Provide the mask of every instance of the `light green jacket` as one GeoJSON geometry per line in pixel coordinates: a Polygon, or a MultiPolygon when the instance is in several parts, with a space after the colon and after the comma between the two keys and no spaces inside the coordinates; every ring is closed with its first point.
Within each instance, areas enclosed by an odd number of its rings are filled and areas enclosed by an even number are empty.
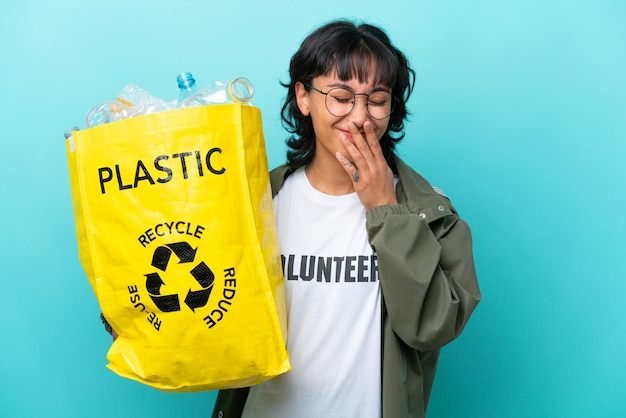
{"type": "MultiPolygon", "coordinates": [[[[388,205],[372,208],[366,214],[369,241],[377,254],[383,303],[382,316],[382,418],[424,418],[441,347],[458,337],[481,298],[474,265],[470,228],[457,214],[447,198],[436,192],[425,179],[396,157],[396,166],[399,179],[396,190],[399,205],[388,205]]],[[[247,395],[247,389],[219,391],[212,417],[219,418],[240,417],[247,395]]],[[[269,174],[274,196],[290,173],[287,166],[280,166],[269,174]]]]}

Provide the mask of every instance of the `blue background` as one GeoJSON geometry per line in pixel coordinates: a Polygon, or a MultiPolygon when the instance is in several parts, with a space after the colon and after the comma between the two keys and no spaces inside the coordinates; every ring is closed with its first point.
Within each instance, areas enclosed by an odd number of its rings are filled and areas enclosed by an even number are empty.
{"type": "Polygon", "coordinates": [[[0,414],[9,417],[207,417],[216,393],[166,394],[120,377],[104,368],[110,339],[98,322],[99,307],[78,261],[63,134],[72,125],[82,126],[84,112],[96,103],[113,97],[123,85],[133,81],[159,97],[175,97],[175,75],[191,70],[202,83],[244,75],[255,83],[254,105],[261,107],[271,167],[283,161],[285,134],[279,122],[279,112],[289,59],[305,36],[316,26],[335,17],[359,18],[383,25],[417,71],[417,86],[409,105],[412,115],[399,153],[434,184],[444,189],[473,228],[477,266],[484,298],[461,338],[444,348],[430,406],[429,417],[626,417],[626,310],[623,305],[626,288],[626,168],[626,3],[621,0],[456,0],[350,1],[322,0],[306,3],[285,0],[228,2],[202,1],[109,0],[105,2],[10,0],[0,3],[0,69],[2,145],[0,176],[2,228],[0,310],[0,414]]]}

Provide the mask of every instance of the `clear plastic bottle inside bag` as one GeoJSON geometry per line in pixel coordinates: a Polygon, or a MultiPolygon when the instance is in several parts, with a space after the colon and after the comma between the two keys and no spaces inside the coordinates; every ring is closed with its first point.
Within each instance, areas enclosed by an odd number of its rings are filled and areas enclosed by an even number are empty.
{"type": "Polygon", "coordinates": [[[109,123],[132,117],[168,110],[173,108],[172,104],[151,95],[144,89],[132,83],[130,83],[122,88],[114,100],[98,104],[87,112],[85,119],[85,124],[87,128],[109,123]]]}
{"type": "Polygon", "coordinates": [[[248,104],[253,96],[254,92],[253,84],[246,77],[239,77],[229,81],[217,81],[212,84],[202,87],[197,87],[195,80],[190,73],[181,73],[177,78],[179,88],[181,90],[176,107],[191,107],[215,104],[234,103],[248,104]]]}
{"type": "Polygon", "coordinates": [[[132,83],[130,83],[122,88],[116,98],[116,100],[121,100],[130,105],[130,113],[129,117],[133,117],[163,111],[169,110],[172,108],[172,104],[149,94],[146,90],[132,83]]]}
{"type": "Polygon", "coordinates": [[[177,84],[180,91],[177,99],[175,107],[177,108],[184,107],[183,103],[199,90],[199,88],[196,83],[196,81],[192,74],[188,72],[183,72],[177,76],[177,84]]]}
{"type": "Polygon", "coordinates": [[[104,102],[97,105],[88,111],[85,117],[85,126],[88,128],[113,122],[128,118],[131,113],[130,107],[125,104],[122,101],[114,100],[112,101],[104,102]]]}

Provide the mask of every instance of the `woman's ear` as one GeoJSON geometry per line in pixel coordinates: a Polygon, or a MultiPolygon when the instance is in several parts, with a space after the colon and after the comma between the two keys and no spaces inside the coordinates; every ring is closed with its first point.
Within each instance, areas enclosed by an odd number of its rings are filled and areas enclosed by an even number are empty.
{"type": "Polygon", "coordinates": [[[297,104],[302,115],[308,116],[310,112],[309,107],[309,95],[307,90],[302,82],[295,82],[295,93],[297,104]]]}

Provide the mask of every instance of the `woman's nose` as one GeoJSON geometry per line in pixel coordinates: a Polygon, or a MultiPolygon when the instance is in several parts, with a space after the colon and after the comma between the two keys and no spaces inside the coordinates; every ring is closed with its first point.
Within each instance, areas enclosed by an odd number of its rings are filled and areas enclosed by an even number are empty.
{"type": "Polygon", "coordinates": [[[355,96],[355,103],[353,108],[349,115],[349,120],[354,123],[357,127],[361,128],[366,120],[369,118],[367,107],[367,103],[368,97],[363,97],[355,96]]]}

